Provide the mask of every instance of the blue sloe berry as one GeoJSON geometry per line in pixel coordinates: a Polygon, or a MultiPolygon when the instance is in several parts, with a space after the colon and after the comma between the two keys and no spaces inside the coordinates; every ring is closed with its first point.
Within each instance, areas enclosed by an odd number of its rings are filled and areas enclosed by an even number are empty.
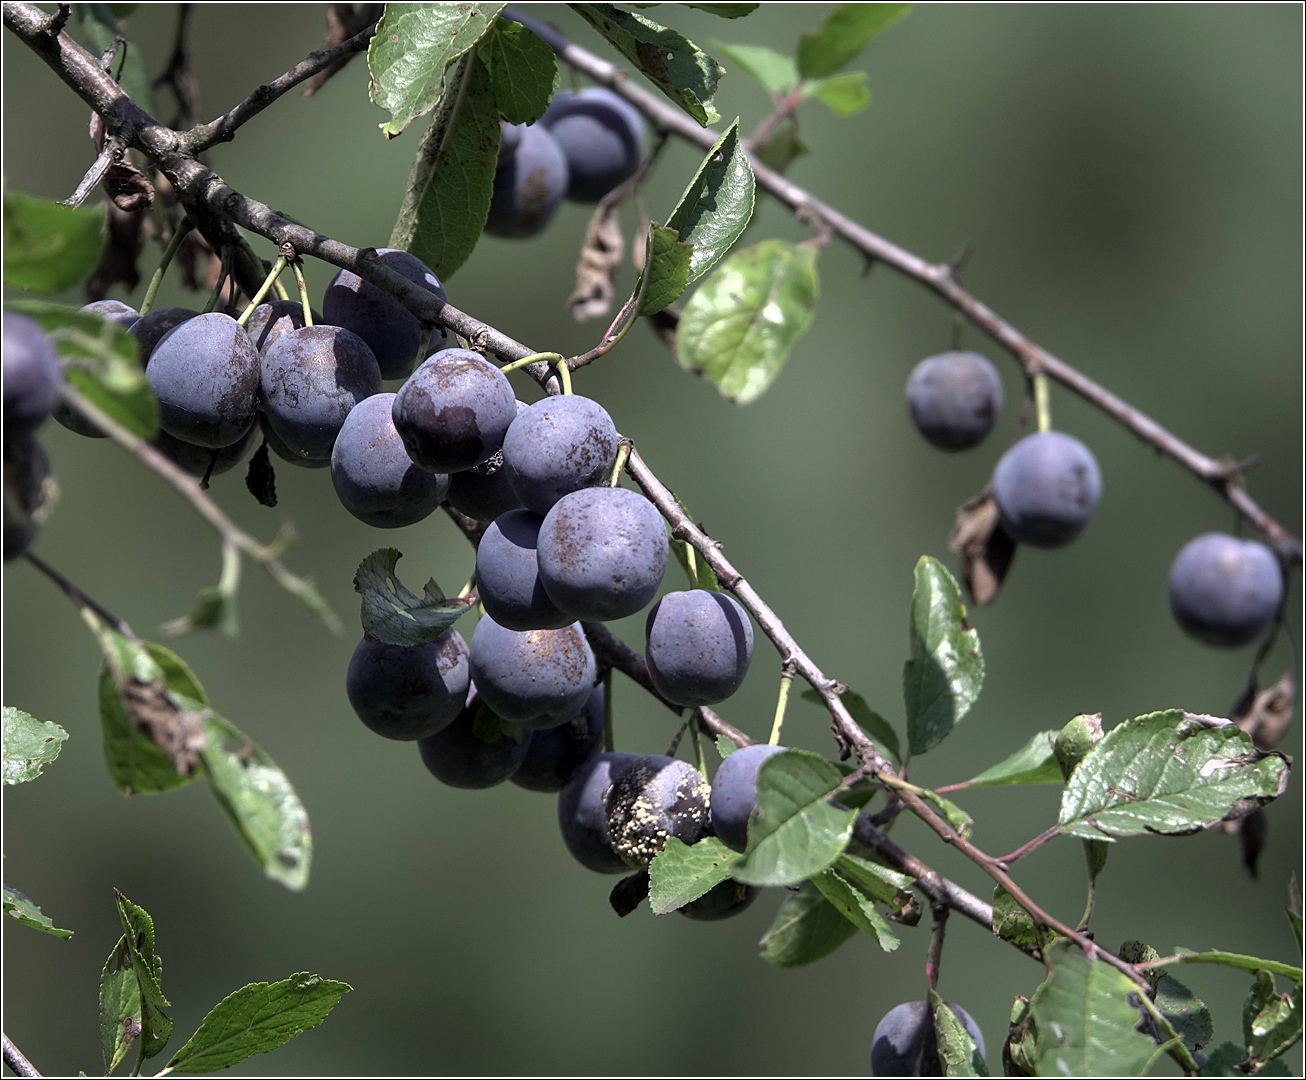
{"type": "Polygon", "coordinates": [[[473,684],[467,696],[465,706],[447,727],[418,741],[421,760],[432,774],[445,785],[465,789],[482,789],[494,786],[510,778],[517,772],[529,751],[534,733],[518,731],[510,734],[490,711],[473,684]]]}
{"type": "Polygon", "coordinates": [[[1081,441],[1067,434],[1051,431],[1027,436],[1006,452],[999,461],[993,474],[991,488],[1003,527],[1011,537],[1019,542],[1038,547],[1053,548],[1068,544],[1081,532],[1093,514],[1101,492],[1101,475],[1094,455],[1081,441]]]}
{"type": "MultiPolygon", "coordinates": [[[[301,301],[277,300],[263,302],[254,309],[244,327],[258,350],[262,355],[271,344],[285,334],[306,327],[301,301]]],[[[312,314],[314,325],[326,322],[315,310],[312,314]]]]}
{"type": "Polygon", "coordinates": [[[260,408],[258,415],[258,427],[273,452],[284,461],[295,466],[312,469],[329,468],[331,463],[329,454],[324,457],[305,457],[291,450],[271,426],[264,411],[260,408]]]}
{"type": "Polygon", "coordinates": [[[154,347],[145,371],[159,402],[161,428],[175,437],[198,445],[220,448],[239,442],[255,423],[259,389],[259,356],[244,329],[226,314],[212,311],[186,320],[167,332],[154,347]]]}
{"type": "Polygon", "coordinates": [[[650,603],[663,580],[669,549],[666,526],[655,506],[640,493],[619,487],[596,487],[573,492],[559,500],[544,519],[538,538],[539,581],[558,608],[581,620],[606,621],[632,615],[650,603]]]}
{"type": "Polygon", "coordinates": [[[478,622],[471,645],[471,673],[485,702],[502,718],[536,730],[554,727],[577,715],[584,707],[595,681],[596,668],[594,656],[579,623],[552,630],[511,631],[487,616],[478,622]]]}
{"type": "Polygon", "coordinates": [[[1169,580],[1169,592],[1172,611],[1177,622],[1189,634],[1209,644],[1230,647],[1241,646],[1259,637],[1274,619],[1283,598],[1283,574],[1278,560],[1265,544],[1220,533],[1206,533],[1190,541],[1180,551],[1172,564],[1169,580]]]}
{"type": "Polygon", "coordinates": [[[420,469],[409,457],[394,427],[391,414],[394,394],[380,393],[364,399],[350,411],[335,442],[331,455],[331,477],[336,493],[347,510],[361,521],[378,528],[395,528],[413,524],[429,516],[442,502],[448,490],[448,476],[420,469]]]}
{"type": "Polygon", "coordinates": [[[45,450],[34,435],[16,435],[5,440],[3,458],[3,561],[9,561],[24,554],[36,536],[42,523],[52,509],[54,494],[50,477],[50,462],[45,450]]]}
{"type": "Polygon", "coordinates": [[[112,299],[105,299],[86,304],[78,311],[83,314],[91,314],[129,330],[141,317],[136,309],[121,301],[112,299]]]}
{"type": "Polygon", "coordinates": [[[531,126],[519,125],[516,133],[502,137],[493,185],[492,197],[484,230],[493,235],[510,238],[523,238],[536,235],[548,224],[568,190],[569,178],[567,160],[558,144],[541,124],[531,126]]]}
{"type": "Polygon", "coordinates": [[[766,759],[783,751],[785,747],[769,745],[754,745],[741,748],[729,754],[717,769],[711,789],[710,821],[716,836],[728,847],[738,852],[745,852],[748,837],[747,828],[749,818],[757,803],[757,782],[759,770],[766,759]]]}
{"type": "Polygon", "coordinates": [[[513,510],[495,519],[482,536],[476,554],[476,589],[486,612],[501,626],[514,631],[561,628],[576,620],[575,616],[564,613],[550,598],[540,581],[537,554],[537,539],[543,519],[527,510],[513,510]]]}
{"type": "Polygon", "coordinates": [[[370,730],[389,739],[412,741],[433,734],[451,723],[466,701],[469,685],[468,650],[462,636],[450,629],[432,641],[409,647],[388,644],[366,633],[353,653],[348,669],[346,684],[348,699],[359,717],[370,730]]]}
{"type": "Polygon", "coordinates": [[[217,449],[201,446],[178,439],[161,430],[150,440],[151,444],[171,461],[190,475],[201,478],[207,475],[214,476],[227,472],[245,459],[258,444],[261,434],[256,424],[251,427],[243,438],[230,446],[217,449]]]}
{"type": "Polygon", "coordinates": [[[393,421],[413,462],[432,472],[454,473],[484,462],[502,447],[505,434],[517,416],[517,402],[505,374],[478,354],[466,349],[448,349],[437,352],[424,361],[398,391],[393,404],[393,421]]]}
{"type": "Polygon", "coordinates": [[[59,389],[65,378],[53,345],[39,324],[23,315],[5,311],[2,328],[3,389],[3,413],[4,433],[6,440],[32,433],[50,414],[59,397],[59,389]]]}
{"type": "Polygon", "coordinates": [[[728,879],[719,883],[703,895],[676,910],[681,914],[694,921],[717,921],[738,915],[748,908],[761,893],[760,887],[745,884],[732,879],[728,879]]]}
{"type": "Polygon", "coordinates": [[[561,792],[578,768],[602,750],[604,739],[605,690],[600,683],[593,688],[581,713],[557,727],[532,733],[530,748],[523,763],[511,779],[513,783],[529,790],[551,793],[561,792]]]}
{"type": "Polygon", "coordinates": [[[127,329],[138,340],[140,361],[143,365],[147,364],[157,344],[166,334],[177,326],[201,314],[193,309],[178,307],[166,307],[154,309],[139,318],[127,329]]]}
{"type": "MultiPolygon", "coordinates": [[[[932,1011],[927,1001],[906,1002],[890,1010],[877,1025],[873,1038],[871,1065],[873,1075],[889,1077],[918,1076],[943,1076],[944,1072],[938,1055],[936,1034],[932,1011]]],[[[946,1005],[961,1021],[975,1043],[981,1057],[985,1056],[985,1044],[979,1027],[965,1010],[949,1001],[946,1005]]]]}
{"type": "Polygon", "coordinates": [[[686,762],[662,754],[640,758],[616,775],[605,798],[608,834],[614,851],[630,868],[645,869],[672,836],[691,846],[707,833],[710,789],[703,775],[686,762]]]}
{"type": "MultiPolygon", "coordinates": [[[[504,466],[503,453],[501,449],[484,462],[451,475],[447,499],[450,505],[462,513],[480,521],[492,521],[511,510],[523,508],[523,504],[511,487],[504,466]]],[[[518,415],[529,406],[518,399],[516,406],[518,415]]]]}
{"type": "Polygon", "coordinates": [[[696,589],[665,594],[651,610],[646,623],[647,660],[650,677],[657,691],[670,702],[686,706],[711,705],[727,698],[739,688],[747,672],[753,648],[753,630],[747,615],[734,599],[722,593],[696,589]]]}
{"type": "Polygon", "coordinates": [[[986,358],[974,352],[950,351],[923,359],[913,370],[906,386],[906,396],[913,420],[924,437],[934,445],[947,450],[960,450],[975,446],[985,438],[995,423],[1003,403],[1002,382],[995,368],[986,358]]]}
{"type": "Polygon", "coordinates": [[[594,204],[638,170],[644,153],[644,130],[640,113],[634,106],[606,87],[589,87],[578,91],[562,90],[555,94],[540,123],[553,137],[566,159],[570,177],[566,196],[570,201],[594,204]]]}
{"type": "Polygon", "coordinates": [[[523,410],[510,427],[503,443],[504,465],[509,482],[525,507],[541,515],[547,514],[558,500],[572,492],[607,483],[618,454],[620,439],[610,416],[596,401],[576,395],[563,395],[543,399],[523,410]]]}
{"type": "Polygon", "coordinates": [[[558,815],[560,830],[568,851],[586,868],[599,873],[615,874],[628,872],[627,865],[612,847],[608,831],[605,799],[616,775],[641,759],[638,754],[607,752],[592,757],[578,767],[560,793],[558,803],[558,815]]]}

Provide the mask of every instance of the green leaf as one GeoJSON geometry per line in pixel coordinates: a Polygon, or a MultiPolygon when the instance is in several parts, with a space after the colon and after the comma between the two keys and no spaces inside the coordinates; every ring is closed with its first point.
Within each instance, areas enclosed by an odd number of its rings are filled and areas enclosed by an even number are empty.
{"type": "Polygon", "coordinates": [[[814,79],[831,75],[856,57],[872,38],[905,15],[912,5],[904,3],[845,3],[839,5],[816,33],[801,35],[798,48],[798,71],[804,79],[814,79]]]}
{"type": "Polygon", "coordinates": [[[2,711],[3,721],[3,784],[8,785],[34,780],[41,772],[43,766],[52,762],[57,758],[68,735],[64,729],[53,722],[37,720],[29,714],[13,707],[5,706],[2,711]]]}
{"type": "Polygon", "coordinates": [[[854,925],[874,938],[884,952],[894,951],[901,942],[886,921],[875,909],[870,897],[857,886],[843,877],[833,869],[826,869],[811,879],[830,904],[854,925]]]}
{"type": "Polygon", "coordinates": [[[1286,788],[1289,767],[1281,754],[1258,751],[1250,738],[1233,724],[1212,727],[1177,710],[1147,714],[1116,726],[1090,751],[1065,786],[1059,821],[1063,832],[1089,839],[1111,839],[1147,833],[1186,834],[1214,825],[1235,809],[1270,802],[1286,788]]]}
{"type": "Polygon", "coordinates": [[[93,314],[83,313],[69,306],[36,300],[18,300],[5,303],[6,309],[19,312],[39,323],[47,333],[63,361],[67,380],[94,404],[127,429],[144,438],[154,437],[159,427],[159,412],[157,400],[140,361],[137,340],[122,327],[93,314]]]}
{"type": "Polygon", "coordinates": [[[684,3],[684,6],[706,12],[722,18],[735,19],[747,16],[761,6],[759,3],[694,3],[684,3]]]}
{"type": "Polygon", "coordinates": [[[836,116],[852,116],[862,111],[870,104],[871,96],[865,72],[855,72],[804,82],[802,94],[804,98],[815,96],[825,103],[836,116]]]}
{"type": "MultiPolygon", "coordinates": [[[[898,736],[890,724],[870,707],[862,696],[855,691],[849,690],[841,694],[841,699],[853,718],[877,744],[882,751],[886,751],[897,761],[901,760],[898,736]]],[[[824,700],[814,688],[802,691],[802,699],[824,708],[824,700]]]]}
{"type": "Polygon", "coordinates": [[[446,68],[466,53],[486,34],[504,7],[503,3],[453,4],[388,3],[368,50],[368,65],[371,76],[370,91],[373,102],[391,113],[392,119],[379,126],[388,139],[400,134],[413,120],[431,110],[444,95],[446,68]]]}
{"type": "Polygon", "coordinates": [[[677,231],[651,223],[645,249],[645,263],[640,279],[634,288],[637,297],[646,277],[649,283],[636,315],[650,315],[662,310],[679,298],[688,285],[692,257],[694,252],[693,246],[679,242],[677,231]]]}
{"type": "Polygon", "coordinates": [[[1163,975],[1157,984],[1154,1002],[1158,1010],[1171,1024],[1191,1051],[1208,1044],[1214,1036],[1214,1024],[1209,1008],[1184,985],[1169,975],[1163,975]]]}
{"type": "MultiPolygon", "coordinates": [[[[1003,940],[1016,945],[1039,945],[1039,936],[1032,918],[1017,902],[1003,886],[999,885],[994,888],[992,925],[993,933],[1003,940]]],[[[1046,927],[1043,931],[1044,942],[1049,945],[1056,940],[1057,934],[1046,927]]]]}
{"type": "Polygon", "coordinates": [[[910,624],[910,654],[903,671],[903,687],[910,752],[914,755],[924,753],[942,741],[971,708],[980,693],[984,678],[984,664],[978,633],[968,624],[958,585],[946,568],[936,559],[923,555],[916,565],[910,624]]]}
{"type": "Polygon", "coordinates": [[[98,263],[104,242],[105,207],[101,206],[74,208],[8,190],[3,197],[3,279],[5,284],[40,293],[56,293],[75,285],[87,276],[98,263]]]}
{"type": "Polygon", "coordinates": [[[1125,975],[1101,961],[1089,963],[1082,950],[1068,942],[1059,942],[1048,950],[1052,973],[1033,995],[1031,1007],[1039,1035],[1039,1075],[1114,1076],[1142,1075],[1154,1051],[1154,1041],[1134,1029],[1140,1020],[1139,1010],[1129,1003],[1129,997],[1140,992],[1138,986],[1125,975]]]}
{"type": "Polygon", "coordinates": [[[72,931],[56,928],[51,920],[43,914],[38,906],[24,894],[4,884],[3,889],[3,908],[5,913],[24,925],[66,940],[72,936],[72,931]]]}
{"type": "Polygon", "coordinates": [[[799,135],[799,126],[796,116],[790,115],[779,122],[763,142],[754,148],[754,156],[777,172],[784,173],[790,164],[799,157],[810,152],[809,148],[799,135]]]}
{"type": "MultiPolygon", "coordinates": [[[[1203,1065],[1199,1075],[1210,1077],[1240,1077],[1248,1075],[1237,1067],[1247,1061],[1247,1054],[1244,1048],[1230,1041],[1226,1041],[1212,1051],[1203,1065]]],[[[1265,1071],[1258,1075],[1268,1075],[1265,1071]]]]}
{"type": "Polygon", "coordinates": [[[301,972],[275,983],[251,983],[229,995],[209,1012],[194,1035],[169,1061],[167,1070],[185,1073],[207,1073],[230,1067],[254,1055],[269,1052],[322,1022],[351,986],[346,983],[301,972]]]}
{"type": "Polygon", "coordinates": [[[1303,969],[1284,963],[1241,954],[1232,953],[1218,950],[1196,951],[1177,945],[1173,951],[1177,958],[1177,962],[1182,964],[1203,963],[1231,967],[1254,974],[1261,970],[1286,977],[1299,984],[1303,982],[1303,969]]]}
{"type": "Polygon", "coordinates": [[[812,881],[807,881],[784,901],[773,923],[759,943],[763,960],[785,969],[811,963],[830,954],[857,932],[857,927],[832,906],[812,881]]]}
{"type": "Polygon", "coordinates": [[[719,735],[714,742],[719,755],[723,760],[739,748],[733,741],[724,735],[719,735]]]}
{"type": "Polygon", "coordinates": [[[1289,904],[1285,911],[1293,931],[1299,951],[1303,951],[1303,919],[1301,911],[1301,897],[1295,874],[1289,881],[1289,904]]]}
{"type": "Polygon", "coordinates": [[[686,304],[677,331],[677,359],[682,367],[702,376],[736,404],[748,404],[766,391],[784,365],[794,341],[807,329],[812,317],[818,291],[815,247],[768,239],[729,257],[686,304]]]}
{"type": "Polygon", "coordinates": [[[721,259],[742,233],[753,213],[755,194],[755,179],[739,137],[739,122],[737,118],[721,136],[703,160],[667,221],[666,228],[676,231],[680,241],[693,247],[689,271],[689,282],[696,281],[721,259]]]}
{"type": "Polygon", "coordinates": [[[107,958],[101,974],[99,1002],[101,1042],[106,1075],[118,1066],[143,1028],[143,1008],[140,988],[133,965],[126,936],[120,938],[107,958]]]}
{"type": "Polygon", "coordinates": [[[1272,973],[1263,969],[1257,972],[1255,982],[1243,1008],[1243,1025],[1244,1043],[1250,1056],[1262,1061],[1271,1061],[1283,1053],[1302,1036],[1302,987],[1299,982],[1292,994],[1278,993],[1272,973]]]}
{"type": "Polygon", "coordinates": [[[499,112],[511,124],[534,123],[542,116],[559,84],[558,66],[552,49],[532,31],[518,23],[501,20],[495,23],[482,42],[478,55],[488,70],[499,112]]]}
{"type": "Polygon", "coordinates": [[[444,96],[420,142],[389,245],[406,250],[425,262],[441,280],[446,280],[470,257],[488,215],[498,154],[500,136],[499,113],[489,72],[474,56],[461,60],[450,78],[449,92],[444,96]]]}
{"type": "Polygon", "coordinates": [[[355,590],[363,597],[361,619],[364,631],[391,645],[412,646],[435,640],[455,623],[468,609],[467,601],[457,598],[448,600],[434,580],[428,580],[421,598],[404,587],[395,574],[395,566],[402,555],[396,548],[384,548],[373,552],[360,563],[354,579],[355,590]]]}
{"type": "Polygon", "coordinates": [[[1053,750],[1058,732],[1054,729],[1037,733],[1019,750],[999,763],[985,770],[966,783],[968,787],[979,787],[1003,785],[1060,783],[1064,780],[1053,750]]]}
{"type": "Polygon", "coordinates": [[[113,59],[111,70],[116,77],[121,67],[120,86],[143,110],[157,116],[151,90],[151,83],[138,42],[131,38],[118,20],[128,16],[136,5],[125,4],[86,3],[76,5],[74,10],[78,13],[75,38],[99,58],[118,35],[126,42],[113,59]]]}
{"type": "Polygon", "coordinates": [[[115,890],[116,905],[124,931],[124,937],[140,992],[142,1009],[140,1037],[143,1041],[143,1057],[148,1059],[161,1052],[169,1039],[173,1022],[162,1010],[170,1005],[161,988],[162,962],[155,952],[155,931],[152,917],[141,907],[131,902],[120,892],[115,890]]]}
{"type": "Polygon", "coordinates": [[[936,1033],[938,1055],[945,1076],[989,1076],[984,1059],[966,1027],[932,987],[927,993],[932,1012],[936,1033]]]}
{"type": "Polygon", "coordinates": [[[312,852],[312,841],[307,812],[285,774],[268,755],[226,719],[212,714],[206,725],[206,743],[202,755],[209,777],[211,790],[236,831],[268,877],[295,891],[303,889],[308,881],[312,852]]]}
{"type": "Polygon", "coordinates": [[[837,767],[816,753],[792,749],[768,757],[759,770],[757,784],[757,804],[748,822],[748,845],[743,862],[732,873],[737,880],[754,885],[794,885],[832,865],[847,844],[857,810],[836,810],[828,800],[841,784],[842,777],[837,767]]]}
{"type": "Polygon", "coordinates": [[[799,80],[797,68],[794,60],[766,47],[746,45],[733,45],[714,40],[711,44],[714,50],[758,82],[772,95],[786,95],[797,87],[799,80]]]}
{"type": "Polygon", "coordinates": [[[658,88],[666,96],[704,127],[720,119],[712,100],[721,76],[726,73],[716,60],[683,36],[641,15],[624,11],[609,4],[571,4],[572,8],[584,18],[658,88]]]}
{"type": "Polygon", "coordinates": [[[845,852],[836,861],[834,868],[838,874],[873,898],[895,909],[907,909],[915,900],[915,896],[910,887],[913,880],[910,876],[893,870],[873,860],[845,852]]]}
{"type": "Polygon", "coordinates": [[[962,838],[969,838],[972,832],[974,823],[973,818],[964,810],[956,804],[932,791],[924,788],[920,793],[921,797],[932,803],[942,814],[947,821],[962,838]]]}
{"type": "Polygon", "coordinates": [[[716,837],[706,837],[691,846],[672,836],[663,850],[655,856],[649,867],[650,890],[649,903],[655,915],[667,914],[702,896],[717,884],[730,878],[741,856],[729,849],[716,837]]]}

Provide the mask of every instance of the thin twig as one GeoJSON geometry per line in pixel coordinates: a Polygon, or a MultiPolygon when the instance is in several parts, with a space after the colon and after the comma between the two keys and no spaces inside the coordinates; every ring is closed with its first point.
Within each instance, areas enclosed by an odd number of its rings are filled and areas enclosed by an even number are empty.
{"type": "Polygon", "coordinates": [[[106,138],[103,147],[75,190],[67,199],[63,200],[63,205],[71,207],[79,207],[102,180],[111,165],[122,156],[122,148],[112,138],[106,138]]]}
{"type": "Polygon", "coordinates": [[[140,641],[128,624],[92,598],[52,566],[30,551],[23,554],[26,560],[52,581],[79,607],[88,608],[120,634],[132,641],[140,641]]]}
{"type": "Polygon", "coordinates": [[[20,1077],[38,1077],[43,1076],[31,1063],[6,1034],[0,1033],[3,1044],[3,1056],[4,1064],[20,1077]]]}
{"type": "Polygon", "coordinates": [[[1050,840],[1061,834],[1060,826],[1053,826],[1018,848],[1009,854],[994,860],[1005,867],[1037,849],[1050,840]]]}
{"type": "Polygon", "coordinates": [[[926,957],[926,975],[928,984],[931,989],[937,989],[938,976],[941,963],[941,957],[945,936],[947,920],[951,909],[946,903],[931,901],[931,936],[926,957]]]}

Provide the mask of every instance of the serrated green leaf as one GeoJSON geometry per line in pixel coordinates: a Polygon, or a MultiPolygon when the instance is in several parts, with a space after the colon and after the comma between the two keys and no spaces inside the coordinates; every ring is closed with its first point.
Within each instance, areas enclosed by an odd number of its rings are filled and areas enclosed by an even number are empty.
{"type": "Polygon", "coordinates": [[[841,876],[856,885],[874,899],[894,908],[901,908],[909,904],[915,897],[910,888],[913,880],[909,875],[903,874],[873,860],[845,852],[836,861],[834,868],[841,876]]]}
{"type": "Polygon", "coordinates": [[[662,851],[653,858],[648,870],[650,882],[649,903],[655,915],[667,914],[702,896],[722,881],[728,880],[741,857],[714,837],[706,837],[691,846],[672,836],[662,851]]]}
{"type": "Polygon", "coordinates": [[[351,987],[346,983],[301,972],[275,983],[251,983],[229,995],[209,1012],[196,1032],[168,1063],[167,1070],[185,1073],[207,1073],[230,1067],[252,1056],[269,1052],[322,1022],[351,987]]]}
{"type": "Polygon", "coordinates": [[[559,85],[559,74],[555,56],[551,48],[531,30],[515,22],[498,20],[481,42],[478,55],[488,70],[499,112],[511,124],[534,123],[543,115],[559,85]]]}
{"type": "Polygon", "coordinates": [[[779,967],[786,968],[807,964],[823,958],[833,952],[857,932],[857,928],[828,902],[822,893],[811,881],[807,881],[797,891],[790,894],[779,909],[776,919],[760,941],[762,959],[779,967]]]}
{"type": "Polygon", "coordinates": [[[443,97],[418,147],[401,206],[389,243],[391,247],[407,250],[427,264],[442,281],[447,279],[470,257],[487,219],[499,150],[500,129],[498,108],[489,72],[474,54],[459,61],[449,80],[449,92],[443,97]]]}
{"type": "Polygon", "coordinates": [[[354,579],[355,591],[362,596],[361,620],[364,630],[390,645],[412,646],[435,640],[455,623],[469,608],[466,600],[446,598],[434,579],[428,581],[420,598],[403,586],[395,574],[395,566],[402,555],[396,548],[384,548],[373,552],[360,563],[354,579]]]}
{"type": "MultiPolygon", "coordinates": [[[[1003,886],[999,885],[994,888],[992,921],[991,927],[994,934],[1003,940],[1016,945],[1039,945],[1039,935],[1032,918],[1017,902],[1003,886]]],[[[1054,931],[1046,928],[1042,931],[1044,943],[1050,945],[1058,938],[1054,931]]]]}
{"type": "Polygon", "coordinates": [[[1267,969],[1256,972],[1256,980],[1243,1008],[1243,1029],[1244,1043],[1249,1055],[1260,1061],[1272,1061],[1298,1040],[1302,1033],[1302,986],[1298,982],[1292,994],[1278,992],[1272,974],[1267,969]]]}
{"type": "Polygon", "coordinates": [[[719,755],[723,760],[738,749],[735,743],[724,735],[719,735],[714,742],[719,755]]]}
{"type": "Polygon", "coordinates": [[[105,207],[101,206],[74,208],[8,190],[3,197],[3,279],[5,284],[40,293],[57,293],[82,281],[97,266],[104,243],[105,207]]]}
{"type": "Polygon", "coordinates": [[[75,30],[74,37],[99,58],[117,36],[121,36],[126,43],[114,57],[110,70],[116,77],[121,69],[120,86],[143,110],[156,116],[150,80],[138,42],[132,38],[118,20],[127,17],[137,5],[125,4],[79,3],[74,8],[79,17],[74,24],[75,30]]]}
{"type": "Polygon", "coordinates": [[[711,44],[715,51],[758,82],[771,94],[788,94],[798,86],[799,76],[794,59],[766,47],[736,44],[729,44],[714,40],[711,44]]]}
{"type": "Polygon", "coordinates": [[[1038,1031],[1039,1075],[1120,1076],[1141,1075],[1153,1055],[1154,1041],[1134,1029],[1140,1020],[1139,1010],[1129,1003],[1129,997],[1140,992],[1138,986],[1125,975],[1102,961],[1089,962],[1081,949],[1068,942],[1060,942],[1048,950],[1052,973],[1031,998],[1031,1009],[1038,1031]]]}
{"type": "Polygon", "coordinates": [[[872,38],[901,18],[910,10],[910,3],[843,3],[828,17],[816,33],[801,35],[798,48],[798,71],[804,79],[814,79],[831,75],[856,57],[872,38]]]}
{"type": "Polygon", "coordinates": [[[413,120],[431,110],[444,95],[447,68],[475,46],[495,22],[505,3],[449,4],[389,3],[368,48],[368,65],[371,76],[370,91],[373,102],[391,113],[391,120],[379,126],[388,139],[401,133],[413,120]]]}
{"type": "Polygon", "coordinates": [[[825,103],[836,116],[852,116],[862,111],[870,104],[871,94],[865,72],[854,72],[805,82],[801,93],[804,98],[815,96],[825,103]]]}
{"type": "Polygon", "coordinates": [[[1065,786],[1059,820],[1063,832],[1089,839],[1112,839],[1147,833],[1182,834],[1198,831],[1223,819],[1242,799],[1261,805],[1280,795],[1288,783],[1288,765],[1280,753],[1258,751],[1249,736],[1232,724],[1211,728],[1175,709],[1141,716],[1116,726],[1090,751],[1065,786]]]}
{"type": "Polygon", "coordinates": [[[1157,985],[1154,1002],[1158,1010],[1171,1024],[1191,1051],[1208,1044],[1214,1036],[1214,1024],[1209,1008],[1183,984],[1169,975],[1162,975],[1157,985]]]}
{"type": "Polygon", "coordinates": [[[99,1001],[99,1018],[101,1041],[106,1074],[112,1072],[126,1055],[133,1043],[141,1034],[143,1026],[143,1008],[140,988],[133,965],[126,936],[120,938],[107,958],[101,974],[99,1001]]]}
{"type": "Polygon", "coordinates": [[[959,586],[939,560],[923,555],[916,565],[910,622],[910,654],[903,671],[903,688],[910,753],[917,756],[939,744],[964,717],[978,698],[984,680],[984,664],[978,633],[968,624],[959,586]]]}
{"type": "Polygon", "coordinates": [[[832,907],[857,927],[875,939],[882,950],[886,952],[895,951],[900,941],[887,922],[875,909],[871,898],[856,885],[843,877],[833,869],[826,869],[811,879],[832,907]]]}
{"type": "Polygon", "coordinates": [[[311,865],[312,841],[307,812],[286,775],[263,750],[223,717],[211,714],[205,728],[207,742],[201,754],[209,777],[211,790],[236,832],[268,877],[297,892],[306,886],[311,865]]]}
{"type": "Polygon", "coordinates": [[[683,36],[641,15],[624,11],[610,4],[571,4],[573,8],[618,50],[666,96],[704,127],[720,120],[712,99],[724,70],[716,60],[683,36]]]}
{"type": "Polygon", "coordinates": [[[771,384],[788,358],[793,342],[807,329],[812,317],[818,291],[816,248],[777,240],[767,240],[731,255],[702,285],[685,307],[677,331],[677,359],[681,366],[702,376],[737,405],[755,401],[771,384]]]}
{"type": "Polygon", "coordinates": [[[142,1056],[147,1059],[155,1056],[163,1050],[170,1036],[173,1021],[162,1011],[171,1004],[161,990],[162,963],[155,951],[155,931],[153,919],[145,909],[133,903],[120,892],[115,889],[115,898],[133,971],[139,986],[142,1008],[140,1037],[143,1041],[142,1056]]]}
{"type": "Polygon", "coordinates": [[[837,767],[819,755],[792,749],[768,757],[757,774],[757,804],[748,822],[748,844],[743,862],[736,867],[732,876],[748,885],[795,885],[830,866],[846,848],[856,814],[855,809],[837,810],[828,801],[843,779],[837,767]]]}
{"type": "Polygon", "coordinates": [[[755,199],[755,179],[739,136],[739,120],[735,119],[705,157],[668,218],[666,228],[676,231],[681,242],[692,246],[688,281],[697,281],[722,258],[742,233],[752,215],[755,199]]]}
{"type": "MultiPolygon", "coordinates": [[[[849,690],[841,694],[841,699],[852,717],[875,742],[882,752],[886,751],[896,762],[901,760],[898,736],[890,724],[870,707],[862,696],[855,691],[849,690]]],[[[814,688],[802,691],[801,699],[824,708],[826,703],[814,688]]]]}
{"type": "Polygon", "coordinates": [[[648,281],[637,315],[650,315],[662,310],[679,298],[688,285],[692,258],[694,249],[692,245],[679,242],[677,231],[650,223],[645,249],[645,264],[635,288],[636,297],[644,286],[644,279],[648,281]]]}
{"type": "Polygon", "coordinates": [[[1054,729],[1037,733],[1019,750],[1007,758],[982,772],[966,783],[967,788],[1004,785],[1060,783],[1064,780],[1053,750],[1058,732],[1054,729]]]}
{"type": "Polygon", "coordinates": [[[944,1076],[988,1076],[989,1072],[983,1057],[965,1025],[931,987],[928,992],[928,999],[931,1009],[936,1033],[937,1049],[944,1076]]]}
{"type": "Polygon", "coordinates": [[[120,326],[93,314],[83,313],[69,306],[36,300],[16,300],[5,303],[6,310],[16,311],[36,321],[48,334],[63,362],[68,381],[95,405],[133,433],[145,438],[153,437],[159,429],[159,412],[157,400],[140,361],[138,341],[120,326]]]}
{"type": "Polygon", "coordinates": [[[3,889],[3,908],[5,913],[24,925],[66,940],[71,937],[73,932],[55,927],[53,923],[28,896],[4,884],[3,889]]]}
{"type": "Polygon", "coordinates": [[[41,772],[43,766],[53,762],[58,756],[69,734],[60,725],[47,721],[39,721],[24,711],[6,705],[3,710],[3,784],[8,785],[34,780],[41,772]]]}

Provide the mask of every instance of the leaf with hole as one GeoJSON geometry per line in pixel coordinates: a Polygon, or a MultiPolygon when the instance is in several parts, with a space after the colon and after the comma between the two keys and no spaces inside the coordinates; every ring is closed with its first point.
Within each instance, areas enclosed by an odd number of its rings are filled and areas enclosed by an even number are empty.
{"type": "Polygon", "coordinates": [[[755,198],[755,179],[740,138],[737,118],[706,155],[666,222],[666,228],[675,230],[681,242],[693,247],[690,258],[688,283],[696,281],[721,259],[742,233],[753,213],[755,198]]]}
{"type": "Polygon", "coordinates": [[[69,733],[53,722],[38,720],[22,710],[8,706],[3,706],[3,784],[8,785],[31,781],[41,774],[42,767],[56,760],[69,733]]]}
{"type": "Polygon", "coordinates": [[[466,601],[458,598],[447,599],[433,578],[427,581],[422,598],[405,588],[395,574],[396,562],[403,556],[396,548],[384,548],[373,552],[360,563],[354,578],[355,591],[362,596],[361,620],[364,630],[390,645],[411,646],[435,640],[448,629],[469,609],[466,601]]]}

